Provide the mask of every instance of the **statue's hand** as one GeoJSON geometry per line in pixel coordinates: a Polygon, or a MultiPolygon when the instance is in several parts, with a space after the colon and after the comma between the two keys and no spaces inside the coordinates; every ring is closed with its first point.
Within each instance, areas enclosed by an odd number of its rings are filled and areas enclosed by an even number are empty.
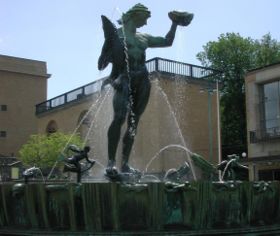
{"type": "Polygon", "coordinates": [[[168,13],[169,18],[171,19],[173,23],[181,26],[188,26],[191,22],[193,18],[194,15],[192,13],[177,11],[172,11],[168,13]]]}

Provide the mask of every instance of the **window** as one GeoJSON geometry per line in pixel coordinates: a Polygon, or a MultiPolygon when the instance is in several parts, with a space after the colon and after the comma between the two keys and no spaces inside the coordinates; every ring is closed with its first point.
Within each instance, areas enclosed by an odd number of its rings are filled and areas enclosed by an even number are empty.
{"type": "Polygon", "coordinates": [[[1,105],[0,108],[1,111],[7,111],[7,105],[1,105]]]}
{"type": "Polygon", "coordinates": [[[273,171],[271,170],[260,170],[259,173],[259,180],[262,181],[272,181],[273,179],[273,171]]]}
{"type": "Polygon", "coordinates": [[[6,131],[0,131],[0,138],[3,138],[7,136],[7,135],[6,131]]]}
{"type": "Polygon", "coordinates": [[[269,181],[278,180],[279,182],[280,178],[280,169],[273,169],[271,170],[260,170],[259,173],[259,180],[269,181]]]}
{"type": "Polygon", "coordinates": [[[263,89],[262,94],[263,92],[262,105],[263,112],[262,117],[262,127],[265,131],[267,135],[271,135],[272,136],[276,135],[280,135],[280,82],[279,80],[274,82],[265,84],[263,85],[263,89]]]}

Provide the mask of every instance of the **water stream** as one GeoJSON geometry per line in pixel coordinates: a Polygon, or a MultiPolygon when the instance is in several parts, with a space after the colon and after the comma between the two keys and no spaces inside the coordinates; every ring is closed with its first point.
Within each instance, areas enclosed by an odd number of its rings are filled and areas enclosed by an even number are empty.
{"type": "MultiPolygon", "coordinates": [[[[96,107],[100,100],[102,96],[101,92],[100,92],[97,98],[92,104],[89,108],[85,115],[82,118],[79,122],[77,126],[76,126],[69,139],[65,145],[61,152],[61,155],[65,156],[65,151],[69,144],[70,144],[73,137],[77,132],[80,127],[83,123],[93,111],[95,107],[96,107]]],[[[51,177],[53,172],[59,161],[57,160],[54,164],[48,176],[47,175],[47,179],[51,179],[49,178],[51,177]]],[[[104,98],[99,105],[97,109],[97,111],[99,111],[101,106],[103,103],[106,97],[107,97],[110,90],[109,88],[104,97],[104,98]]],[[[96,116],[96,114],[92,120],[90,128],[89,128],[87,136],[88,136],[89,133],[95,120],[96,116]]],[[[85,139],[84,145],[85,143],[87,139],[85,139]]],[[[97,113],[98,115],[98,112],[97,113]]]]}
{"type": "MultiPolygon", "coordinates": [[[[159,86],[157,81],[155,82],[156,88],[160,93],[167,105],[170,113],[173,119],[173,121],[175,125],[177,133],[180,139],[183,146],[174,144],[169,145],[161,149],[151,160],[155,158],[155,157],[159,155],[159,153],[167,148],[177,146],[175,147],[179,147],[185,150],[187,155],[187,160],[190,166],[193,176],[194,180],[196,180],[197,179],[192,161],[189,155],[191,152],[187,147],[186,142],[181,131],[179,124],[174,111],[170,103],[167,95],[160,86],[159,86]]],[[[148,162],[151,163],[151,162],[152,161],[148,162]]]]}

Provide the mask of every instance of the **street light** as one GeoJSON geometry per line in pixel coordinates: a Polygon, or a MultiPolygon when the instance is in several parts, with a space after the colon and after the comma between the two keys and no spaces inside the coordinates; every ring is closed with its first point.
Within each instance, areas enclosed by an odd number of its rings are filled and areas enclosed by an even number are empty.
{"type": "MultiPolygon", "coordinates": [[[[220,164],[222,160],[221,140],[221,132],[220,115],[220,101],[219,86],[219,82],[217,78],[216,80],[216,95],[217,111],[217,128],[218,144],[218,160],[220,164]]],[[[218,173],[221,174],[221,172],[218,173]]]]}
{"type": "Polygon", "coordinates": [[[200,90],[201,94],[202,93],[206,91],[208,96],[207,100],[208,102],[208,121],[209,145],[209,160],[212,164],[213,158],[213,142],[212,121],[212,101],[211,96],[213,95],[214,89],[209,86],[209,87],[201,89],[200,90]]]}

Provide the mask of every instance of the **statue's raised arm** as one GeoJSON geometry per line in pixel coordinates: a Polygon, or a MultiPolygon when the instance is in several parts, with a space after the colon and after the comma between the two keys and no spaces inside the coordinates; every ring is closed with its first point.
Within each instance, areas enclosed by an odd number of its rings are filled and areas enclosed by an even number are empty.
{"type": "Polygon", "coordinates": [[[172,23],[171,27],[169,31],[166,35],[165,37],[157,37],[149,35],[147,35],[148,43],[148,47],[164,47],[171,46],[173,43],[175,37],[176,31],[178,25],[183,26],[188,26],[191,22],[193,18],[194,15],[192,13],[177,11],[172,11],[168,13],[169,18],[171,19],[172,23]]]}

